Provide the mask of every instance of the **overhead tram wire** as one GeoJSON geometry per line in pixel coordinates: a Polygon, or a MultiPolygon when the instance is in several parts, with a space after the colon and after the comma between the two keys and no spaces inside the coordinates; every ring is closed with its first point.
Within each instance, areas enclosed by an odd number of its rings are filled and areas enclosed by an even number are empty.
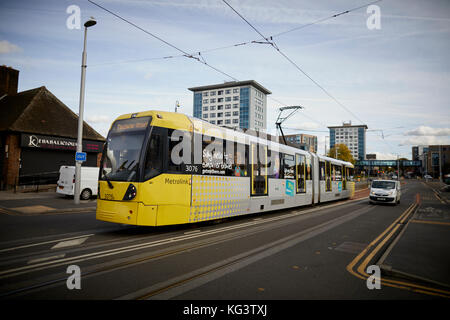
{"type": "Polygon", "coordinates": [[[293,61],[284,53],[280,50],[278,46],[274,43],[273,38],[266,37],[257,29],[246,19],[238,12],[227,2],[225,0],[221,0],[229,7],[240,17],[267,42],[257,42],[264,44],[270,44],[280,54],[287,60],[298,70],[309,79],[329,97],[345,110],[349,113],[356,119],[362,123],[365,123],[350,110],[338,100],[321,85],[310,76],[303,70],[293,61]]]}
{"type": "MultiPolygon", "coordinates": [[[[176,55],[145,59],[116,62],[98,64],[95,66],[110,64],[140,62],[148,60],[153,60],[166,59],[180,57],[185,57],[194,59],[219,73],[220,73],[238,82],[238,79],[207,63],[203,56],[200,55],[202,53],[245,45],[256,42],[255,41],[251,41],[239,43],[233,45],[220,47],[206,50],[194,53],[188,53],[165,40],[146,30],[141,27],[91,0],[88,0],[89,2],[112,15],[136,28],[160,41],[182,53],[182,55],[176,55]],[[196,57],[197,54],[201,57],[196,57]]],[[[330,19],[355,10],[362,7],[351,9],[317,21],[313,23],[309,24],[310,25],[330,19]]],[[[322,123],[304,114],[303,115],[307,118],[319,124],[323,127],[327,127],[322,123]]],[[[250,25],[250,23],[227,3],[228,6],[250,25]]],[[[266,40],[269,41],[257,29],[252,26],[255,31],[266,40]]],[[[295,29],[289,30],[283,33],[291,32],[307,26],[302,26],[295,29]]],[[[271,97],[269,97],[273,100],[286,106],[286,104],[280,102],[271,97]]],[[[372,3],[378,2],[383,0],[379,0],[372,3]]],[[[279,34],[270,37],[281,35],[279,34]]],[[[312,81],[314,80],[308,76],[312,81]]],[[[280,53],[279,49],[277,49],[280,53]]]]}
{"type": "MultiPolygon", "coordinates": [[[[360,9],[384,0],[377,0],[370,3],[365,4],[365,5],[346,10],[339,13],[334,14],[330,16],[319,19],[310,23],[305,24],[270,36],[268,38],[272,39],[279,36],[292,32],[332,19],[336,18],[342,15],[347,14],[360,9]]],[[[265,38],[261,38],[261,39],[242,42],[230,45],[212,48],[203,50],[190,54],[190,56],[194,56],[211,52],[221,50],[233,48],[250,44],[258,44],[262,40],[266,40],[265,38]]],[[[159,60],[172,58],[183,57],[187,55],[183,54],[181,55],[167,56],[154,58],[130,60],[111,62],[104,63],[92,65],[90,66],[96,66],[117,64],[139,62],[144,62],[148,60],[159,60]]],[[[91,1],[90,2],[98,6],[100,6],[91,1]]]]}
{"type": "MultiPolygon", "coordinates": [[[[207,63],[205,59],[200,52],[190,54],[183,50],[166,41],[141,27],[117,14],[106,8],[98,4],[91,0],[88,0],[89,2],[114,16],[138,29],[182,53],[182,55],[167,56],[158,58],[151,58],[147,60],[169,59],[167,58],[183,57],[192,58],[216,71],[236,81],[240,81],[239,80],[218,69],[211,65],[207,63]],[[199,58],[194,56],[198,54],[199,58]]],[[[202,52],[207,52],[220,49],[239,46],[248,44],[253,42],[251,41],[248,42],[240,43],[230,46],[211,49],[202,52]]],[[[140,60],[138,60],[119,62],[117,63],[136,62],[140,60]]],[[[320,124],[317,120],[310,118],[311,120],[316,122],[320,124]]],[[[108,64],[106,63],[104,64],[98,64],[95,66],[108,64]]],[[[278,101],[278,103],[285,104],[278,101]]],[[[114,62],[110,63],[114,65],[114,62]]],[[[272,99],[276,101],[273,97],[272,99]]]]}
{"type": "Polygon", "coordinates": [[[207,63],[204,59],[201,59],[179,48],[158,36],[150,32],[130,21],[117,14],[106,8],[98,4],[91,0],[88,0],[90,3],[107,12],[121,20],[140,30],[145,33],[169,46],[174,49],[182,53],[185,57],[193,59],[224,75],[234,80],[234,81],[238,81],[236,78],[207,63]]]}
{"type": "Polygon", "coordinates": [[[122,64],[140,62],[145,62],[157,60],[171,59],[174,58],[185,57],[185,55],[172,55],[174,56],[169,56],[150,58],[141,59],[127,60],[117,61],[94,64],[90,65],[90,67],[94,67],[110,65],[122,64]]]}
{"type": "Polygon", "coordinates": [[[378,0],[371,2],[361,6],[346,10],[342,12],[323,18],[317,20],[291,29],[286,31],[281,32],[271,36],[268,38],[272,38],[280,36],[291,32],[296,31],[315,24],[323,22],[351,12],[356,11],[363,8],[374,4],[382,1],[384,0],[378,0]]]}
{"type": "MultiPolygon", "coordinates": [[[[222,71],[207,63],[205,59],[201,54],[202,53],[228,48],[245,45],[254,42],[251,41],[240,43],[229,46],[216,48],[190,54],[183,50],[170,43],[148,31],[128,20],[106,8],[98,4],[91,0],[88,0],[89,2],[112,15],[151,36],[171,47],[182,53],[182,55],[175,55],[155,58],[117,62],[115,63],[120,63],[135,62],[147,60],[153,60],[166,59],[178,57],[183,57],[192,58],[216,71],[238,82],[238,79],[235,78],[222,71]],[[200,58],[194,57],[199,54],[200,58]]],[[[324,124],[308,116],[304,115],[307,118],[319,124],[324,127],[326,127],[324,124]]],[[[271,97],[270,98],[280,104],[287,105],[271,97]]],[[[97,64],[96,66],[109,64],[108,63],[103,64],[97,64]]],[[[113,61],[111,64],[115,64],[113,61]]]]}

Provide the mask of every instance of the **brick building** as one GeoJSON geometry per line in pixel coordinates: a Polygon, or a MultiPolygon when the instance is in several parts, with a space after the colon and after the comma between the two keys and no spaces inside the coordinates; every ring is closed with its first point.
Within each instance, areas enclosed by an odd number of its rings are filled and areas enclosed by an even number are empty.
{"type": "MultiPolygon", "coordinates": [[[[61,165],[75,165],[75,157],[78,120],[78,116],[56,97],[44,86],[18,93],[18,71],[8,67],[0,66],[0,189],[8,189],[16,185],[25,184],[38,179],[45,179],[49,183],[55,183],[58,178],[58,172],[61,165]]],[[[85,122],[83,128],[83,151],[87,153],[87,161],[82,165],[89,166],[98,166],[105,139],[85,122]]]]}

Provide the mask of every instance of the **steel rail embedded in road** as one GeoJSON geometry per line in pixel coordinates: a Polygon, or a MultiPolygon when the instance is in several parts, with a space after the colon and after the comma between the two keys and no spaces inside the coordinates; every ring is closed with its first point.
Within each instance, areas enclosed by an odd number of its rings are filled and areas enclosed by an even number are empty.
{"type": "MultiPolygon", "coordinates": [[[[347,202],[292,212],[275,217],[255,219],[253,221],[242,223],[237,225],[222,227],[218,229],[203,231],[199,230],[194,233],[187,233],[179,236],[128,246],[97,252],[59,259],[44,262],[1,271],[0,274],[0,279],[10,278],[14,276],[59,266],[78,262],[131,252],[138,250],[194,239],[210,235],[217,235],[224,232],[235,231],[232,233],[228,233],[213,240],[209,239],[190,245],[163,251],[129,260],[129,258],[122,259],[119,263],[105,263],[99,268],[83,273],[83,278],[102,273],[112,271],[125,267],[130,266],[173,255],[235,239],[245,237],[269,229],[283,226],[292,222],[287,219],[318,211],[322,209],[329,210],[339,205],[350,204],[347,202]],[[242,228],[253,227],[250,230],[242,228]]],[[[65,278],[56,279],[14,290],[5,293],[0,296],[8,296],[33,290],[39,289],[68,280],[65,278]]],[[[331,220],[326,223],[330,223],[335,220],[331,220]]]]}

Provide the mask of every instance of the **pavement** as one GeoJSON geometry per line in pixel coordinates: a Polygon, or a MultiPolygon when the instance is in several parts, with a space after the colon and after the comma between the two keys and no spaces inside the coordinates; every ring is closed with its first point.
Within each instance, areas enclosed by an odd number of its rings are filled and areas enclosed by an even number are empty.
{"type": "Polygon", "coordinates": [[[0,213],[3,213],[11,215],[29,215],[50,214],[94,211],[96,208],[96,200],[95,198],[88,200],[81,200],[79,206],[74,203],[73,197],[66,196],[56,193],[54,189],[47,190],[36,192],[24,192],[4,191],[0,191],[0,213]]]}
{"type": "Polygon", "coordinates": [[[425,287],[440,289],[446,295],[450,293],[450,192],[440,191],[444,184],[437,181],[424,181],[420,182],[426,187],[421,189],[417,198],[418,206],[402,230],[377,263],[381,268],[382,274],[425,287]]]}
{"type": "MultiPolygon", "coordinates": [[[[75,205],[72,197],[62,195],[55,192],[54,188],[47,189],[42,189],[38,192],[32,191],[24,192],[4,191],[0,191],[0,213],[3,213],[13,215],[29,215],[50,214],[93,211],[96,210],[96,197],[86,201],[80,200],[80,205],[75,205]]],[[[366,183],[360,183],[356,188],[355,194],[352,198],[352,200],[364,198],[368,196],[369,190],[366,183]]]]}

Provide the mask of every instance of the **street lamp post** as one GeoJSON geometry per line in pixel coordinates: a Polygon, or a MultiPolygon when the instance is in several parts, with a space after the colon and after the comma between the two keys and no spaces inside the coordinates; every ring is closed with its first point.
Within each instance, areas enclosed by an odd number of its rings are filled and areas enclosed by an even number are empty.
{"type": "MultiPolygon", "coordinates": [[[[85,28],[84,33],[84,43],[82,56],[81,73],[80,95],[79,106],[78,129],[77,139],[77,143],[76,152],[82,152],[82,145],[83,123],[84,102],[85,84],[86,64],[87,60],[86,48],[87,32],[87,28],[95,25],[96,21],[91,17],[84,25],[85,28]]],[[[75,166],[75,177],[74,200],[75,204],[80,204],[80,191],[81,169],[81,161],[76,161],[75,166]]]]}
{"type": "Polygon", "coordinates": [[[441,147],[443,146],[439,145],[439,176],[440,182],[443,182],[442,167],[442,156],[441,147]]]}

